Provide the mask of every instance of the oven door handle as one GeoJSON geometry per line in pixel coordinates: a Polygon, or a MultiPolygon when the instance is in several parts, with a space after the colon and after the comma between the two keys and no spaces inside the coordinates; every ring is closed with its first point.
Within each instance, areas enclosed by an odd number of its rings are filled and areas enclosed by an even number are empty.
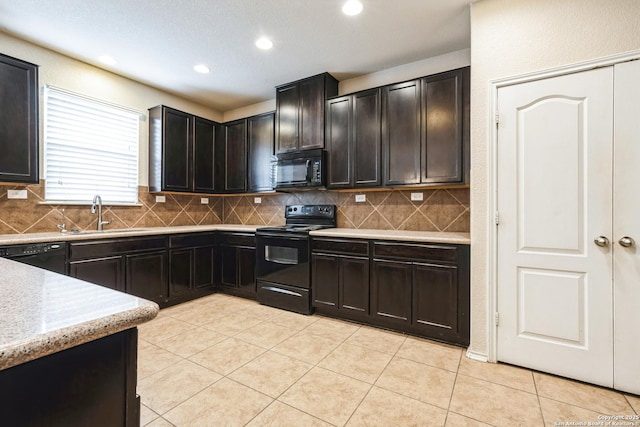
{"type": "Polygon", "coordinates": [[[290,261],[274,259],[269,259],[265,258],[266,261],[278,264],[287,265],[296,265],[299,263],[295,261],[290,261]]]}
{"type": "Polygon", "coordinates": [[[263,289],[271,291],[289,295],[300,297],[302,297],[302,295],[296,292],[291,291],[279,288],[269,286],[267,287],[263,287],[263,289]]]}
{"type": "Polygon", "coordinates": [[[271,239],[274,238],[290,240],[301,241],[308,240],[308,236],[304,236],[302,237],[298,236],[294,236],[287,232],[283,232],[287,234],[281,234],[266,232],[256,232],[256,236],[262,238],[267,238],[271,239]]]}

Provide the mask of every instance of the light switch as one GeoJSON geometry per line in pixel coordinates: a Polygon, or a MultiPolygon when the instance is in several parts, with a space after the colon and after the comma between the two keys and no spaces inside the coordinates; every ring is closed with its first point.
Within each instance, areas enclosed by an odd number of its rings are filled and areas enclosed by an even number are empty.
{"type": "Polygon", "coordinates": [[[412,192],[411,195],[411,201],[423,201],[423,193],[421,192],[412,192]]]}
{"type": "Polygon", "coordinates": [[[200,201],[201,204],[209,204],[209,199],[207,198],[201,198],[200,201]]]}
{"type": "Polygon", "coordinates": [[[364,194],[359,194],[355,195],[355,202],[358,203],[362,202],[366,202],[366,195],[364,194]]]}
{"type": "Polygon", "coordinates": [[[27,199],[27,191],[26,189],[22,190],[15,190],[9,189],[7,193],[7,194],[8,199],[27,199]]]}
{"type": "Polygon", "coordinates": [[[165,203],[166,201],[166,196],[160,195],[156,195],[158,196],[155,196],[156,203],[165,203]]]}

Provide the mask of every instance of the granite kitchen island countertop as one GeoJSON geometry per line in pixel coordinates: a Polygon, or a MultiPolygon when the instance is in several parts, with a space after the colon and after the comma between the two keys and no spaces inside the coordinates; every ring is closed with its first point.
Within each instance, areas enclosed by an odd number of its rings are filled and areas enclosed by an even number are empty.
{"type": "Polygon", "coordinates": [[[0,371],[55,353],[129,329],[155,318],[159,310],[158,305],[152,302],[70,277],[0,258],[0,371]]]}

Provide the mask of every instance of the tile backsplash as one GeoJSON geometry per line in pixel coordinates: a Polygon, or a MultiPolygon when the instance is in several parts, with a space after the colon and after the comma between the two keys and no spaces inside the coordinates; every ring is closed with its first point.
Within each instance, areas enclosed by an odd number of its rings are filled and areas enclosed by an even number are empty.
{"type": "MultiPolygon", "coordinates": [[[[396,190],[349,192],[315,191],[292,193],[273,193],[251,195],[207,196],[209,204],[201,204],[201,195],[184,195],[163,193],[166,197],[166,203],[156,203],[155,194],[148,191],[148,187],[139,187],[139,206],[126,207],[106,206],[102,209],[104,220],[112,221],[106,228],[131,228],[165,226],[227,224],[278,225],[284,224],[284,207],[289,204],[336,204],[338,211],[338,227],[351,228],[470,232],[469,189],[396,190]],[[423,201],[411,201],[411,192],[423,193],[423,201]],[[365,195],[367,201],[355,203],[355,195],[365,195]],[[261,203],[256,203],[255,197],[261,198],[261,203]]],[[[25,186],[0,186],[0,234],[47,232],[57,231],[56,225],[63,223],[63,208],[67,229],[96,229],[97,215],[91,214],[89,206],[69,206],[41,204],[44,199],[44,181],[37,184],[25,186]],[[26,189],[28,194],[28,199],[7,199],[7,189],[26,189]]]]}

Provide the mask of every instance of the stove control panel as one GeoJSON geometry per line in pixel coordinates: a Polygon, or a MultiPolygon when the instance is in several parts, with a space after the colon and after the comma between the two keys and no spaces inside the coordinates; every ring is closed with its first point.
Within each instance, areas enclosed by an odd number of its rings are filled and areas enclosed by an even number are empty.
{"type": "Polygon", "coordinates": [[[285,218],[306,218],[329,219],[335,218],[335,205],[287,205],[285,211],[285,218]]]}

